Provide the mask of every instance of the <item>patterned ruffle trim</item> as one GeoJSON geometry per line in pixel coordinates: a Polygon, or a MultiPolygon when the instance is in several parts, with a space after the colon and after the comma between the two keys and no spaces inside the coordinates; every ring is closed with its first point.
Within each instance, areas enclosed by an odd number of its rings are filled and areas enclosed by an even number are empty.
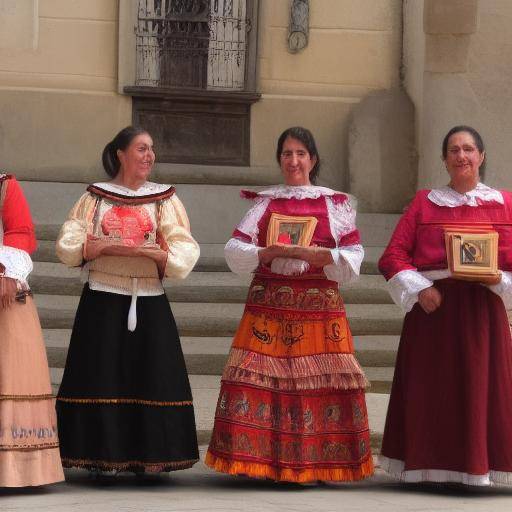
{"type": "Polygon", "coordinates": [[[318,321],[335,319],[346,316],[346,313],[344,309],[323,310],[313,310],[301,309],[303,310],[291,309],[288,310],[283,307],[275,307],[249,304],[248,302],[245,309],[248,312],[255,315],[264,315],[266,318],[279,321],[284,320],[299,321],[318,320],[318,321]]]}
{"type": "Polygon", "coordinates": [[[141,472],[156,473],[163,472],[167,472],[185,469],[192,467],[199,459],[186,460],[182,461],[155,462],[135,461],[127,461],[119,462],[81,459],[62,458],[62,465],[66,468],[76,467],[91,470],[114,471],[141,472]]]}
{"type": "MultiPolygon", "coordinates": [[[[285,379],[292,380],[325,377],[331,378],[335,375],[348,377],[347,383],[355,379],[360,383],[368,384],[367,380],[361,367],[353,354],[339,353],[332,353],[293,357],[274,357],[251,351],[233,348],[230,352],[226,367],[226,372],[232,369],[243,370],[276,379],[285,379]]],[[[345,389],[351,389],[351,386],[345,389]]]]}
{"type": "Polygon", "coordinates": [[[326,388],[334,390],[346,390],[359,389],[363,390],[369,388],[370,384],[364,375],[342,374],[324,375],[293,379],[280,379],[238,368],[229,367],[225,370],[222,381],[247,384],[272,390],[287,391],[295,391],[316,390],[326,388]]]}
{"type": "Polygon", "coordinates": [[[391,476],[403,482],[412,483],[427,482],[446,483],[444,482],[459,483],[471,486],[487,486],[495,484],[512,486],[512,472],[494,471],[492,470],[485,474],[480,475],[448,470],[434,469],[430,469],[412,470],[404,471],[404,462],[397,459],[393,459],[380,455],[379,460],[379,466],[391,476]]]}
{"type": "Polygon", "coordinates": [[[219,472],[235,475],[242,475],[254,478],[271,479],[277,481],[283,481],[299,483],[303,483],[321,481],[354,481],[361,480],[374,474],[374,468],[373,461],[371,456],[363,463],[359,466],[354,468],[315,468],[301,469],[281,468],[259,463],[233,460],[229,460],[213,455],[209,450],[206,455],[205,464],[219,472]]]}

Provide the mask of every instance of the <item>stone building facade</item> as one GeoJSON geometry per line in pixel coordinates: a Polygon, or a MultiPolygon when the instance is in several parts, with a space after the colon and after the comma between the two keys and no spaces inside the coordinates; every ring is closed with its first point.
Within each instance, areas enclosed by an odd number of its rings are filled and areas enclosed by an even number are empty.
{"type": "MultiPolygon", "coordinates": [[[[317,138],[323,161],[321,184],[353,192],[359,199],[361,209],[371,212],[399,212],[418,187],[443,184],[447,178],[440,157],[440,140],[447,129],[456,124],[471,124],[480,129],[489,147],[488,183],[511,188],[506,145],[512,133],[512,107],[507,86],[512,70],[512,33],[508,30],[512,17],[512,4],[507,0],[309,0],[307,47],[293,54],[288,47],[291,0],[246,0],[254,11],[247,32],[247,84],[232,92],[228,83],[207,78],[203,103],[209,105],[207,115],[245,116],[246,154],[229,162],[227,167],[212,160],[193,162],[193,169],[214,164],[224,174],[236,168],[241,183],[254,181],[253,176],[276,176],[275,139],[284,128],[299,124],[309,127],[317,138]]],[[[85,182],[101,178],[99,151],[117,130],[130,123],[137,113],[137,94],[129,89],[136,85],[137,52],[136,31],[140,0],[0,0],[0,165],[27,180],[85,182]]],[[[161,103],[172,112],[178,100],[190,105],[190,95],[168,90],[161,103]]],[[[190,151],[182,161],[171,150],[167,170],[190,164],[190,151]]],[[[179,0],[179,4],[191,9],[202,2],[179,0]]],[[[164,134],[168,138],[180,128],[177,122],[164,134]]],[[[212,64],[212,31],[210,27],[209,60],[212,64]]]]}

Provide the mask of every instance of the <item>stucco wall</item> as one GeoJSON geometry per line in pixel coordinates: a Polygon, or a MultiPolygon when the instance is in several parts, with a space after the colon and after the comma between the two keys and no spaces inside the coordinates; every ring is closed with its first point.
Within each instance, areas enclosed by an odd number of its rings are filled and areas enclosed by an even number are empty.
{"type": "Polygon", "coordinates": [[[99,151],[119,127],[128,124],[131,119],[131,100],[117,94],[117,46],[118,0],[0,0],[0,25],[11,27],[13,33],[30,30],[31,39],[11,37],[0,38],[0,151],[2,167],[23,177],[37,178],[39,174],[50,172],[68,180],[102,174],[98,169],[99,151]]]}
{"type": "MultiPolygon", "coordinates": [[[[87,180],[102,175],[99,166],[99,151],[114,132],[131,121],[131,99],[119,93],[118,61],[122,63],[121,76],[132,68],[125,62],[134,62],[135,52],[128,51],[123,42],[133,43],[133,23],[122,23],[121,59],[118,50],[119,1],[126,12],[130,10],[133,0],[0,0],[0,27],[15,27],[9,35],[0,36],[0,148],[2,166],[24,178],[33,179],[87,180]]],[[[397,87],[400,81],[402,0],[311,0],[309,46],[294,56],[287,51],[287,31],[291,0],[260,0],[258,64],[258,89],[263,98],[253,106],[251,124],[251,165],[257,168],[274,166],[275,142],[280,132],[288,126],[301,124],[311,128],[317,139],[323,160],[322,183],[344,189],[348,182],[347,134],[351,114],[355,106],[372,91],[397,87]]]]}
{"type": "Polygon", "coordinates": [[[287,33],[291,0],[260,0],[258,64],[258,83],[262,98],[252,109],[251,162],[254,166],[274,165],[275,142],[281,131],[291,125],[301,124],[311,129],[316,137],[323,160],[320,182],[331,186],[344,188],[348,181],[347,133],[351,113],[355,105],[371,91],[398,86],[401,55],[401,0],[315,0],[310,2],[310,21],[309,44],[302,52],[293,55],[287,51],[287,33]]]}
{"type": "Polygon", "coordinates": [[[509,91],[512,78],[512,33],[509,28],[512,21],[512,3],[505,0],[424,0],[425,11],[418,8],[406,10],[405,45],[404,55],[411,54],[410,61],[405,59],[405,85],[415,105],[417,118],[417,146],[419,154],[418,188],[444,185],[448,179],[441,157],[441,142],[445,133],[454,125],[467,124],[474,126],[482,135],[486,143],[488,160],[485,180],[489,185],[507,188],[512,188],[512,174],[509,169],[508,144],[512,137],[512,101],[509,91]],[[406,36],[422,22],[424,31],[411,39],[406,36]],[[423,67],[417,64],[423,61],[423,67]],[[424,45],[418,44],[423,39],[424,45]]]}

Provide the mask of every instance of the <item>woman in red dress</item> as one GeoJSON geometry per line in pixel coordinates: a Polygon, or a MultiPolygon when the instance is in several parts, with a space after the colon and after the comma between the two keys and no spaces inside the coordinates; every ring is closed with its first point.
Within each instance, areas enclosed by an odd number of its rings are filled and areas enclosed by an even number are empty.
{"type": "Polygon", "coordinates": [[[450,179],[448,186],[437,189],[419,191],[398,224],[388,246],[379,262],[379,268],[388,281],[393,299],[407,311],[401,337],[381,453],[381,465],[392,475],[406,482],[432,481],[439,482],[457,482],[469,485],[512,484],[512,342],[505,309],[512,306],[512,195],[508,192],[495,190],[480,182],[479,172],[485,160],[484,144],[480,136],[472,127],[458,126],[449,131],[443,142],[442,154],[450,179]],[[448,269],[443,226],[460,227],[490,225],[499,235],[498,265],[501,272],[499,284],[491,285],[454,279],[448,269]]]}
{"type": "MultiPolygon", "coordinates": [[[[363,372],[355,358],[352,338],[338,286],[357,278],[363,254],[355,224],[355,213],[346,194],[313,185],[320,162],[314,139],[309,131],[302,128],[289,128],[278,140],[277,156],[286,184],[257,193],[245,192],[244,196],[256,202],[236,229],[225,250],[227,262],[234,273],[254,273],[242,319],[235,335],[223,378],[212,437],[206,459],[207,465],[221,472],[292,482],[339,481],[357,480],[371,475],[373,470],[368,423],[364,392],[367,382],[363,372]],[[292,235],[283,230],[280,244],[266,244],[269,225],[273,214],[303,218],[314,217],[317,221],[309,247],[291,245],[292,235]]],[[[284,227],[296,228],[293,222],[288,219],[284,227]]]]}

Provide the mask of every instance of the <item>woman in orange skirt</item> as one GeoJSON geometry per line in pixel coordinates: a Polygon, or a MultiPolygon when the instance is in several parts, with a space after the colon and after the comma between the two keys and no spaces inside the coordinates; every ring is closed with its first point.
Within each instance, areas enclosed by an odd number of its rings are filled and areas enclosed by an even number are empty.
{"type": "Polygon", "coordinates": [[[278,140],[277,154],[286,185],[260,192],[243,192],[244,197],[256,201],[235,231],[225,248],[227,262],[233,271],[240,274],[254,272],[243,317],[234,338],[227,365],[224,371],[212,437],[205,463],[220,472],[291,482],[340,481],[359,480],[374,473],[364,392],[367,381],[354,355],[353,342],[338,285],[357,278],[363,254],[355,224],[355,212],[345,194],[313,185],[319,169],[320,160],[314,139],[308,130],[297,127],[286,130],[278,140]]]}

